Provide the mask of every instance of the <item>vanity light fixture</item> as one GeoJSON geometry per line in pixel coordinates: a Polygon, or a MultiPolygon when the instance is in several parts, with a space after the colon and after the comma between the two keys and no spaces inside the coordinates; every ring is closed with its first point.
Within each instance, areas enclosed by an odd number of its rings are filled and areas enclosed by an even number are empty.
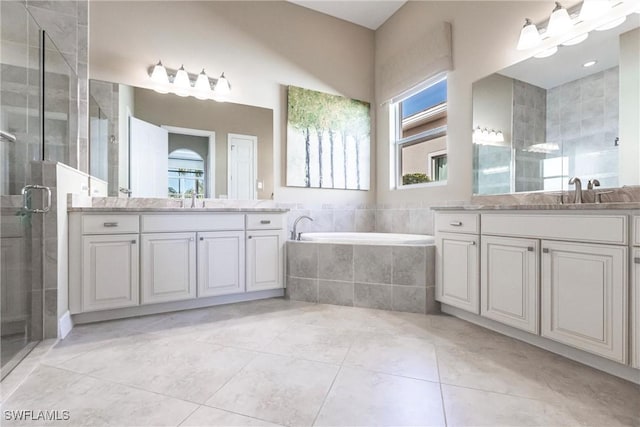
{"type": "Polygon", "coordinates": [[[537,46],[543,41],[538,30],[535,24],[534,25],[529,18],[525,18],[525,23],[521,31],[520,36],[517,47],[517,50],[527,50],[537,46]]]}
{"type": "Polygon", "coordinates": [[[517,46],[517,50],[537,49],[541,52],[533,56],[543,58],[554,54],[557,46],[571,46],[581,43],[589,37],[589,33],[594,30],[603,31],[611,29],[620,25],[625,22],[627,15],[635,12],[640,13],[638,9],[638,0],[584,0],[566,9],[557,1],[549,18],[545,21],[534,23],[529,19],[525,19],[525,24],[521,31],[517,46]]]}
{"type": "Polygon", "coordinates": [[[592,61],[585,62],[582,66],[586,68],[594,66],[597,62],[596,60],[590,60],[592,61]]]}
{"type": "Polygon", "coordinates": [[[552,143],[547,142],[543,143],[534,144],[524,149],[524,151],[536,153],[544,153],[548,154],[557,151],[559,151],[560,147],[557,143],[552,143]]]}
{"type": "Polygon", "coordinates": [[[504,135],[502,131],[497,131],[493,129],[490,130],[486,128],[483,129],[479,126],[473,129],[472,139],[473,143],[480,145],[484,145],[503,146],[505,140],[504,135]]]}
{"type": "Polygon", "coordinates": [[[547,29],[547,34],[551,37],[560,35],[567,32],[573,27],[573,23],[566,9],[557,1],[549,19],[549,23],[547,29]]]}
{"type": "Polygon", "coordinates": [[[153,88],[156,92],[165,94],[170,92],[182,97],[193,96],[202,100],[213,99],[223,103],[231,92],[231,86],[223,72],[218,79],[210,78],[207,74],[204,69],[197,75],[191,75],[185,70],[183,65],[177,70],[167,70],[160,60],[157,64],[149,69],[149,74],[150,78],[153,83],[153,88]]]}

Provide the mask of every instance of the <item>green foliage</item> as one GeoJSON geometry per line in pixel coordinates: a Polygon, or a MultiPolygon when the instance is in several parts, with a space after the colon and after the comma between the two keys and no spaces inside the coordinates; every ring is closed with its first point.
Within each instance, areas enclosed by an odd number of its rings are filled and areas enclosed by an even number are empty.
{"type": "Polygon", "coordinates": [[[431,178],[425,174],[423,173],[410,173],[412,174],[407,174],[403,175],[402,180],[402,185],[409,185],[413,184],[431,182],[431,178]]]}

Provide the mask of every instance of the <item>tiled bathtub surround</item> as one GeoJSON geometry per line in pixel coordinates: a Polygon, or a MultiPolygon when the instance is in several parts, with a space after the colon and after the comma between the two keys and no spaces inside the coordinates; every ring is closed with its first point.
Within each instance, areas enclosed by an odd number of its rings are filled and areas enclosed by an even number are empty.
{"type": "Polygon", "coordinates": [[[398,311],[421,313],[433,313],[439,310],[435,299],[434,246],[390,245],[357,245],[287,241],[287,296],[293,300],[398,311]]]}

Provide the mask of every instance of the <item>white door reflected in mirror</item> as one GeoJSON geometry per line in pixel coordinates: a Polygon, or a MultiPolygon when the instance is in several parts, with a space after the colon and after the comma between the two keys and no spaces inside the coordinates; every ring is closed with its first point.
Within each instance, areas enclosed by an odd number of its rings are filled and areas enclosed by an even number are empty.
{"type": "Polygon", "coordinates": [[[256,199],[256,186],[257,164],[256,160],[257,142],[257,137],[249,135],[229,134],[228,139],[228,196],[230,199],[251,200],[256,199]]]}
{"type": "Polygon", "coordinates": [[[132,197],[167,197],[168,177],[167,173],[168,167],[168,131],[160,127],[130,116],[130,173],[130,188],[132,197]]]}

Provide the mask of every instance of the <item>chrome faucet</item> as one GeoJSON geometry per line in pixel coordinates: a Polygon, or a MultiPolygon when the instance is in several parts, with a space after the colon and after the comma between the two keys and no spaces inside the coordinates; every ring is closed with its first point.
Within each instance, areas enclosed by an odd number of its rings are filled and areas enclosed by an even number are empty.
{"type": "Polygon", "coordinates": [[[587,190],[593,190],[595,186],[596,187],[600,187],[600,183],[598,179],[588,180],[587,190]]]}
{"type": "Polygon", "coordinates": [[[581,204],[582,202],[582,189],[581,180],[577,177],[573,177],[568,181],[569,185],[574,185],[575,183],[575,190],[574,203],[577,204],[581,204]]]}
{"type": "Polygon", "coordinates": [[[307,219],[311,221],[315,221],[311,217],[304,215],[303,215],[299,217],[294,221],[292,232],[291,230],[291,237],[290,235],[291,240],[300,240],[300,234],[302,233],[297,233],[296,231],[298,222],[302,220],[303,219],[307,219]]]}

